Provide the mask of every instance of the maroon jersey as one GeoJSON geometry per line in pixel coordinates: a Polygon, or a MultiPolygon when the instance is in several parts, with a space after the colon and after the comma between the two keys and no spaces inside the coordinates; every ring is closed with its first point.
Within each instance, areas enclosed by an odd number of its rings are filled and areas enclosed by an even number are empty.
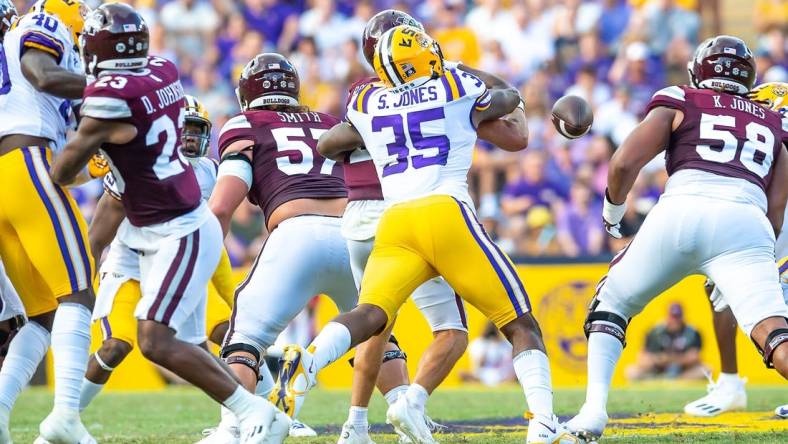
{"type": "Polygon", "coordinates": [[[682,111],[684,115],[682,123],[671,135],[666,154],[666,165],[669,176],[681,169],[697,169],[729,177],[744,179],[757,185],[765,191],[771,179],[774,162],[788,136],[783,130],[780,115],[743,97],[707,89],[696,89],[684,86],[672,86],[658,91],[648,104],[647,112],[656,107],[664,106],[682,111]]]}
{"type": "Polygon", "coordinates": [[[320,155],[316,149],[317,141],[322,134],[339,122],[334,116],[316,112],[304,112],[294,113],[260,110],[250,110],[233,117],[224,126],[219,137],[220,156],[229,145],[238,140],[253,140],[252,156],[253,180],[248,195],[248,200],[262,209],[267,223],[274,210],[285,202],[297,199],[320,199],[343,198],[347,196],[342,170],[335,162],[320,155]]]}
{"type": "Polygon", "coordinates": [[[97,80],[86,88],[81,114],[92,118],[133,124],[137,131],[136,137],[128,143],[121,145],[106,144],[101,147],[109,159],[128,219],[134,226],[147,226],[168,221],[193,210],[198,207],[201,201],[200,189],[192,168],[180,152],[181,134],[184,122],[184,94],[175,65],[169,61],[159,57],[148,57],[149,62],[147,68],[135,71],[104,71],[97,80]]]}
{"type": "MultiPolygon", "coordinates": [[[[366,150],[356,150],[347,156],[344,165],[344,173],[345,181],[348,191],[348,201],[369,200],[383,200],[383,194],[379,178],[373,160],[366,150]]],[[[357,91],[361,92],[366,85],[381,81],[376,77],[370,77],[359,80],[350,87],[346,105],[351,106],[350,100],[355,96],[357,91]]],[[[364,94],[360,98],[362,102],[361,106],[366,108],[367,104],[363,100],[364,94]]]]}

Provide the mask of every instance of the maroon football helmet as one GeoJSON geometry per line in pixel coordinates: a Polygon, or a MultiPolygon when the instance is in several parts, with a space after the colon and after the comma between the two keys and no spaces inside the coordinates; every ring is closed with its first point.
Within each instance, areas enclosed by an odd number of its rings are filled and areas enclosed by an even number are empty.
{"type": "Polygon", "coordinates": [[[15,20],[18,14],[14,5],[10,0],[0,0],[0,41],[11,26],[15,20]]]}
{"type": "Polygon", "coordinates": [[[373,16],[367,23],[363,32],[362,39],[363,53],[370,66],[373,66],[374,53],[378,40],[383,33],[394,27],[401,25],[406,25],[415,27],[424,32],[422,24],[406,13],[402,11],[392,9],[388,9],[380,12],[373,16]]]}
{"type": "Polygon", "coordinates": [[[751,90],[756,80],[756,67],[752,53],[743,40],[736,37],[724,35],[720,35],[706,40],[697,47],[693,58],[688,64],[688,68],[691,84],[697,88],[713,89],[735,94],[745,94],[751,90]]]}
{"type": "Polygon", "coordinates": [[[111,3],[101,5],[90,13],[86,19],[80,39],[85,70],[88,75],[97,76],[101,70],[130,70],[144,68],[148,62],[149,34],[148,27],[141,16],[130,5],[119,3],[111,3]]]}
{"type": "Polygon", "coordinates": [[[298,102],[300,90],[300,81],[297,71],[288,59],[277,53],[260,53],[246,64],[240,77],[236,94],[242,110],[280,105],[299,106],[298,102]]]}

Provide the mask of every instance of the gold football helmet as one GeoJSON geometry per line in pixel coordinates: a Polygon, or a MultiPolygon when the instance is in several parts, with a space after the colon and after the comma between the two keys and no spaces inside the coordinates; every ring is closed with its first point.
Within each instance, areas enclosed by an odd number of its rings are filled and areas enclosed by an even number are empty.
{"type": "Polygon", "coordinates": [[[438,43],[423,31],[411,26],[401,25],[390,29],[381,35],[376,46],[373,64],[375,71],[387,87],[402,91],[418,87],[430,80],[441,77],[444,73],[443,56],[438,43]]]}
{"type": "Polygon", "coordinates": [[[75,47],[79,45],[79,36],[82,32],[85,18],[90,11],[90,8],[80,0],[37,0],[30,9],[30,13],[41,12],[55,16],[66,25],[71,31],[75,47]]]}
{"type": "Polygon", "coordinates": [[[788,117],[788,83],[780,82],[763,83],[755,87],[748,95],[751,100],[761,104],[781,114],[783,118],[788,117]]]}
{"type": "Polygon", "coordinates": [[[185,113],[185,123],[182,135],[182,141],[181,152],[188,158],[193,159],[205,156],[208,152],[210,141],[212,124],[211,124],[207,110],[194,96],[188,95],[184,95],[185,105],[184,109],[185,113]]]}

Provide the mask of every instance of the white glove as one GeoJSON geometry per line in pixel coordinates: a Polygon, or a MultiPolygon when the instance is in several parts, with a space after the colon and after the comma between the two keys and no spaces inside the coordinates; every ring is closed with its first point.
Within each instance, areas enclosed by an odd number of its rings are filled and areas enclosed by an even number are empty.
{"type": "Polygon", "coordinates": [[[626,211],[626,203],[619,204],[615,204],[610,201],[606,189],[605,194],[602,216],[606,231],[613,237],[620,240],[623,236],[620,231],[620,223],[626,211]]]}
{"type": "Polygon", "coordinates": [[[454,61],[444,60],[443,64],[445,69],[452,70],[456,70],[458,67],[462,62],[458,61],[454,61]]]}
{"type": "Polygon", "coordinates": [[[714,283],[709,280],[707,283],[713,285],[713,289],[709,297],[715,312],[721,312],[728,308],[728,304],[718,286],[714,285],[714,283]]]}

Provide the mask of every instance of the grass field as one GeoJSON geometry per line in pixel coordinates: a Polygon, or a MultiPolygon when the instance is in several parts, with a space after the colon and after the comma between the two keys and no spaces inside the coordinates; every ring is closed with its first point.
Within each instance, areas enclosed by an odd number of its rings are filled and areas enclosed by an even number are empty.
{"type": "MultiPolygon", "coordinates": [[[[613,417],[603,442],[673,443],[788,443],[788,421],[777,420],[772,413],[775,406],[788,402],[788,386],[749,388],[749,412],[726,414],[716,418],[700,419],[678,414],[686,401],[703,394],[703,387],[680,388],[669,385],[653,385],[648,387],[616,390],[611,395],[609,411],[613,417]]],[[[145,393],[108,393],[100,395],[83,415],[85,424],[100,443],[154,443],[169,444],[192,443],[201,438],[200,430],[215,424],[218,419],[218,408],[199,392],[189,388],[173,388],[163,392],[145,393]]],[[[435,420],[448,426],[447,432],[435,436],[442,443],[474,443],[497,444],[524,442],[526,423],[521,417],[525,406],[522,394],[518,386],[492,390],[483,388],[449,389],[437,392],[428,403],[429,413],[435,420]]],[[[313,439],[287,440],[306,444],[335,443],[341,424],[345,421],[349,398],[348,391],[315,390],[311,394],[302,414],[304,421],[318,430],[321,436],[313,439]]],[[[39,422],[51,409],[51,393],[40,389],[25,391],[12,415],[12,432],[16,443],[29,443],[34,440],[39,422]]],[[[384,401],[377,394],[370,408],[373,437],[378,444],[392,444],[397,441],[384,421],[384,401]]],[[[556,395],[556,413],[564,418],[576,412],[584,398],[582,390],[557,390],[556,395]]]]}

